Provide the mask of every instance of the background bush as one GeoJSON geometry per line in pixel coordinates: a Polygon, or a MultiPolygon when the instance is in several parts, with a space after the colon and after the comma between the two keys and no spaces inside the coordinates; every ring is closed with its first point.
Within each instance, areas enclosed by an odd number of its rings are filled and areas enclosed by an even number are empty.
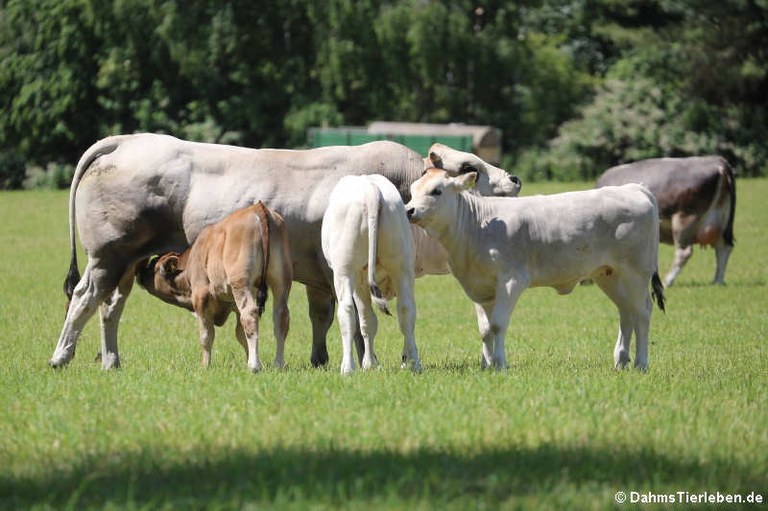
{"type": "Polygon", "coordinates": [[[729,158],[742,175],[765,175],[768,150],[763,142],[768,134],[768,3],[737,0],[670,1],[664,0],[555,0],[497,1],[349,0],[223,3],[212,0],[117,0],[105,3],[92,0],[10,0],[0,4],[0,103],[6,108],[0,119],[0,186],[18,189],[23,181],[12,177],[19,156],[26,165],[73,164],[88,146],[105,135],[141,131],[165,132],[196,140],[260,147],[300,147],[305,145],[307,127],[364,124],[373,120],[489,124],[502,128],[507,165],[527,179],[591,179],[609,165],[644,157],[718,152],[729,158]]]}

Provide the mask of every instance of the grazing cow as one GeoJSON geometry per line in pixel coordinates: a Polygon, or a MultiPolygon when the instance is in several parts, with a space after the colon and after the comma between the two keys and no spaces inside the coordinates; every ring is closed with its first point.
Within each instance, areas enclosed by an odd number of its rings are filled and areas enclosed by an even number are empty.
{"type": "Polygon", "coordinates": [[[170,252],[139,267],[137,276],[139,283],[152,294],[169,303],[194,311],[198,319],[202,352],[202,366],[209,367],[215,326],[222,326],[233,309],[237,316],[236,337],[246,351],[248,368],[254,372],[262,369],[258,348],[259,336],[258,326],[267,297],[267,286],[271,290],[274,298],[273,313],[276,342],[275,367],[284,368],[284,345],[289,326],[288,300],[293,275],[289,244],[282,216],[266,208],[262,202],[236,211],[217,223],[204,228],[191,247],[182,253],[170,252]]]}
{"type": "Polygon", "coordinates": [[[361,367],[367,369],[378,365],[373,343],[377,330],[377,319],[372,307],[372,300],[382,312],[389,314],[386,301],[397,295],[397,312],[400,329],[404,337],[404,364],[410,359],[412,371],[421,371],[419,358],[414,336],[416,312],[414,294],[414,247],[412,230],[408,221],[402,200],[395,186],[382,175],[348,176],[341,179],[332,191],[322,224],[321,235],[323,252],[333,273],[334,285],[338,303],[338,314],[343,350],[341,373],[345,375],[354,371],[352,348],[354,334],[358,320],[364,343],[361,367]]]}
{"type": "MultiPolygon", "coordinates": [[[[79,334],[96,310],[100,311],[102,368],[120,367],[117,337],[119,321],[132,285],[136,263],[153,254],[184,250],[208,224],[219,221],[233,211],[261,199],[270,208],[283,214],[290,241],[294,265],[294,279],[306,285],[313,334],[312,365],[326,364],[328,357],[325,338],[333,319],[335,300],[331,274],[321,250],[320,225],[332,188],[343,175],[380,173],[394,183],[403,197],[409,197],[408,186],[424,172],[425,160],[412,150],[394,142],[381,141],[353,147],[342,146],[303,150],[250,149],[223,145],[187,142],[165,135],[139,134],[110,137],[96,143],[83,154],[76,168],[69,197],[69,220],[71,263],[64,289],[72,300],[50,364],[53,368],[66,365],[74,355],[79,334]],[[78,271],[75,249],[75,228],[89,259],[81,279],[78,271]]],[[[450,172],[478,171],[479,193],[514,196],[521,187],[518,179],[470,154],[435,145],[426,161],[437,162],[450,172]]]]}
{"type": "Polygon", "coordinates": [[[658,305],[663,310],[664,304],[663,289],[657,273],[658,229],[658,213],[654,197],[643,185],[633,184],[587,191],[512,199],[482,197],[463,192],[474,184],[475,175],[470,173],[454,178],[439,170],[431,169],[411,186],[412,199],[406,206],[408,217],[439,240],[448,252],[450,268],[471,300],[485,313],[478,320],[483,342],[482,367],[507,368],[504,339],[512,311],[520,294],[528,287],[546,286],[555,288],[560,294],[569,294],[582,279],[591,278],[619,308],[620,330],[614,353],[615,368],[622,368],[628,363],[630,342],[633,330],[636,337],[635,368],[646,370],[648,363],[648,336],[652,304],[648,291],[649,280],[658,305]]]}
{"type": "Polygon", "coordinates": [[[651,190],[657,200],[660,216],[660,242],[675,245],[675,256],[674,261],[664,280],[666,286],[670,286],[692,254],[694,244],[715,246],[716,270],[713,283],[723,284],[728,259],[734,244],[733,230],[736,196],[734,173],[726,160],[718,156],[701,157],[649,159],[610,168],[597,180],[597,187],[635,182],[643,184],[651,190]]]}

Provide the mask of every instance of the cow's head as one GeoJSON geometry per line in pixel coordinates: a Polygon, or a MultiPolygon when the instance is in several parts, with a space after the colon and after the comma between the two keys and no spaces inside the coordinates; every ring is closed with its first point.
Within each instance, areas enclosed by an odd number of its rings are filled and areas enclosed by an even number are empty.
{"type": "Polygon", "coordinates": [[[139,284],[154,296],[170,304],[192,310],[191,293],[188,279],[183,267],[185,256],[174,251],[158,256],[154,256],[139,262],[136,275],[139,284]]]}
{"type": "Polygon", "coordinates": [[[514,197],[519,194],[522,184],[518,177],[490,164],[473,154],[456,150],[439,143],[431,145],[428,156],[425,160],[425,169],[432,167],[446,171],[450,176],[454,177],[474,172],[477,176],[475,190],[478,194],[486,196],[501,196],[514,197]]]}
{"type": "Polygon", "coordinates": [[[410,221],[426,229],[430,235],[440,238],[440,233],[445,224],[445,219],[454,219],[458,217],[458,196],[461,192],[470,190],[475,186],[478,175],[475,171],[453,177],[443,170],[432,168],[427,170],[423,176],[411,185],[411,200],[406,206],[407,215],[410,221]]]}

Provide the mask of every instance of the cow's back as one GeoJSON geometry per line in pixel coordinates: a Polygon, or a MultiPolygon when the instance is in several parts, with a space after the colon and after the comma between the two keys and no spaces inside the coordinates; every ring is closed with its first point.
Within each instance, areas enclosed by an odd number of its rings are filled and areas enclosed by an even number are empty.
{"type": "Polygon", "coordinates": [[[683,158],[659,158],[643,160],[610,168],[597,180],[596,186],[619,185],[627,183],[642,183],[656,196],[662,218],[667,218],[678,211],[694,213],[706,210],[717,193],[723,174],[730,169],[726,160],[719,156],[702,156],[683,158]]]}
{"type": "Polygon", "coordinates": [[[126,264],[152,254],[182,249],[196,239],[205,226],[223,219],[231,212],[260,200],[283,216],[294,256],[297,280],[323,288],[328,287],[330,276],[320,250],[320,225],[332,188],[344,175],[379,173],[394,182],[401,194],[408,193],[410,182],[418,178],[423,169],[423,161],[418,154],[402,145],[386,141],[374,142],[360,146],[341,146],[302,150],[252,149],[232,146],[184,141],[167,135],[138,134],[107,139],[97,144],[117,146],[92,161],[77,189],[77,222],[82,242],[89,253],[114,258],[124,256],[126,264]]]}

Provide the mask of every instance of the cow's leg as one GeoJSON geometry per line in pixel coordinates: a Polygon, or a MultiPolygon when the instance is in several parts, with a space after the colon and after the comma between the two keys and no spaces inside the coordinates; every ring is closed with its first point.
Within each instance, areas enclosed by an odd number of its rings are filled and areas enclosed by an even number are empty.
{"type": "Polygon", "coordinates": [[[713,284],[725,285],[724,277],[730,254],[734,246],[728,244],[721,238],[715,247],[716,265],[716,272],[713,280],[713,284]]]}
{"type": "Polygon", "coordinates": [[[364,343],[364,352],[360,366],[363,369],[370,369],[379,366],[379,362],[375,354],[374,345],[374,340],[377,333],[378,326],[378,322],[372,306],[370,293],[367,287],[357,287],[354,292],[354,300],[358,313],[360,331],[362,335],[364,343]]]}
{"type": "Polygon", "coordinates": [[[400,284],[397,296],[397,310],[399,327],[404,339],[403,356],[403,363],[404,367],[410,360],[410,369],[415,372],[421,372],[421,365],[415,338],[416,307],[414,293],[414,283],[413,278],[403,277],[401,273],[399,280],[400,284]]]}
{"type": "Polygon", "coordinates": [[[327,364],[329,359],[326,342],[327,333],[333,321],[335,298],[333,293],[323,289],[307,286],[306,288],[309,307],[309,313],[312,324],[312,329],[313,337],[312,344],[311,363],[313,367],[317,367],[327,364]]]}
{"type": "Polygon", "coordinates": [[[673,242],[675,249],[675,255],[673,263],[664,280],[665,287],[671,286],[676,278],[691,256],[693,252],[693,243],[696,236],[697,225],[695,216],[676,213],[671,217],[671,225],[673,242]]]}
{"type": "Polygon", "coordinates": [[[693,245],[681,246],[675,245],[675,257],[672,265],[664,280],[665,287],[671,286],[684,266],[690,258],[693,251],[693,245]]]}
{"type": "Polygon", "coordinates": [[[118,348],[118,329],[121,316],[124,310],[126,301],[132,289],[134,280],[134,271],[131,269],[125,273],[111,295],[101,303],[100,307],[101,341],[101,361],[103,369],[120,368],[120,362],[118,348]]]}
{"type": "Polygon", "coordinates": [[[232,293],[235,303],[240,315],[240,320],[246,339],[248,350],[248,360],[247,364],[250,371],[255,372],[261,371],[263,367],[259,357],[259,320],[260,318],[257,305],[251,288],[246,284],[248,279],[244,279],[240,282],[233,279],[232,284],[232,293]]]}
{"type": "Polygon", "coordinates": [[[288,305],[289,292],[284,284],[272,288],[272,293],[274,298],[273,309],[273,329],[276,341],[276,349],[274,363],[275,368],[285,368],[285,341],[289,330],[290,320],[288,305]]]}
{"type": "Polygon", "coordinates": [[[338,317],[342,340],[342,357],[340,369],[341,374],[349,374],[353,372],[355,368],[355,364],[352,352],[352,345],[354,333],[357,327],[356,312],[354,300],[354,289],[355,285],[354,278],[348,274],[343,276],[341,275],[348,272],[337,271],[334,275],[334,284],[338,301],[337,313],[338,317]]]}
{"type": "Polygon", "coordinates": [[[78,339],[87,322],[95,312],[100,302],[104,300],[114,288],[119,278],[107,269],[100,267],[95,259],[90,258],[82,277],[74,290],[62,330],[55,349],[49,362],[50,366],[56,368],[62,367],[69,363],[74,356],[78,339]]]}
{"type": "MultiPolygon", "coordinates": [[[[360,329],[360,326],[358,322],[354,334],[354,344],[357,355],[358,361],[362,368],[363,359],[365,352],[365,343],[364,338],[360,329]]],[[[360,318],[360,311],[358,310],[355,316],[356,318],[360,318]]]]}

